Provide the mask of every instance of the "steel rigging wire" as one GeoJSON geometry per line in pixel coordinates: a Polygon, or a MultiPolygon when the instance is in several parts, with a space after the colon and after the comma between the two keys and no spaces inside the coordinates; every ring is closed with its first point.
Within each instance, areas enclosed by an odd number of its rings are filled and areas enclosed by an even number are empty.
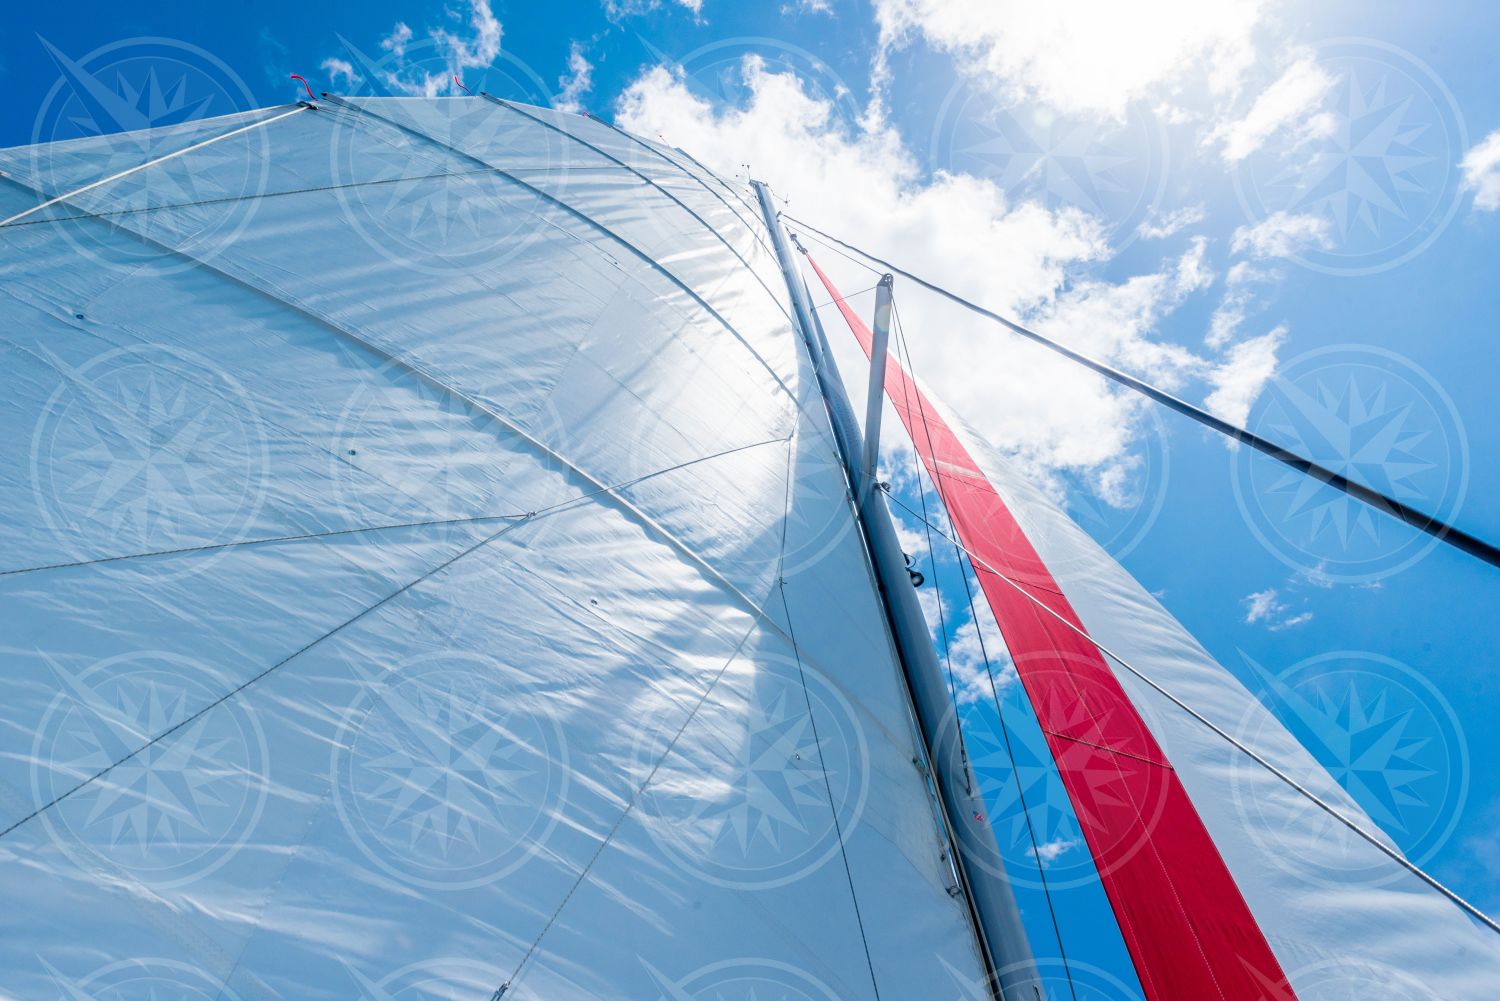
{"type": "MultiPolygon", "coordinates": [[[[962,549],[954,542],[952,549],[967,600],[971,624],[977,637],[1012,777],[1016,784],[1017,794],[1071,999],[1079,999],[1043,857],[1014,752],[1009,729],[969,577],[970,567],[965,565],[962,549]]],[[[934,592],[938,600],[939,623],[946,657],[949,649],[947,627],[943,620],[936,551],[932,543],[933,525],[929,518],[923,482],[923,464],[915,446],[912,456],[916,483],[922,500],[921,516],[934,572],[934,592]]],[[[902,381],[903,405],[909,415],[913,410],[911,392],[913,382],[919,379],[900,317],[899,308],[893,296],[892,307],[897,364],[903,363],[911,378],[902,381]]],[[[922,394],[917,393],[915,410],[919,418],[929,454],[937,454],[922,394]]],[[[929,470],[927,478],[937,492],[939,509],[945,513],[950,509],[940,467],[934,476],[929,470]]],[[[954,696],[955,722],[961,720],[955,691],[954,696]]],[[[950,689],[953,684],[951,658],[948,665],[950,689]]],[[[960,721],[958,725],[961,744],[964,738],[960,721]]]]}
{"type": "Polygon", "coordinates": [[[791,216],[783,218],[819,239],[846,249],[1044,347],[1232,439],[1239,441],[1306,475],[1324,483],[1493,566],[1500,567],[1500,547],[1337,472],[1268,439],[1222,419],[1159,388],[1072,349],[938,285],[791,216]]]}
{"type": "MultiPolygon", "coordinates": [[[[963,545],[961,541],[937,525],[931,525],[932,530],[964,552],[976,566],[982,567],[1022,595],[1031,603],[1112,660],[1229,744],[1399,865],[1455,904],[1491,931],[1500,934],[1500,923],[1373,834],[1260,754],[1203,715],[1142,671],[1031,593],[1019,582],[1001,571],[963,545]]],[[[886,489],[888,499],[914,517],[922,516],[886,489]]]]}

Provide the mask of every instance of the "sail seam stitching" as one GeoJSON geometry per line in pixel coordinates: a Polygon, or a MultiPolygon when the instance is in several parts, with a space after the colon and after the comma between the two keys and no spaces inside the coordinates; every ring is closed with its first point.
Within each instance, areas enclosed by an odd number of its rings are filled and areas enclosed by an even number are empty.
{"type": "Polygon", "coordinates": [[[49,199],[0,221],[0,227],[4,227],[51,206],[65,202],[77,196],[154,166],[252,130],[273,124],[308,108],[306,104],[300,104],[286,111],[210,138],[142,163],[49,199]]]}
{"type": "Polygon", "coordinates": [[[416,137],[438,148],[480,165],[507,179],[536,198],[560,208],[570,215],[579,219],[628,251],[683,292],[733,336],[761,365],[784,393],[796,401],[796,395],[760,352],[753,347],[745,336],[685,281],[634,244],[586,213],[479,156],[437,139],[415,127],[406,125],[332,95],[325,95],[331,102],[352,112],[358,118],[373,119],[389,127],[416,137]]]}
{"type": "MultiPolygon", "coordinates": [[[[535,448],[564,465],[571,471],[595,487],[604,487],[603,482],[493,408],[439,378],[414,361],[394,354],[391,350],[350,330],[337,321],[300,302],[262,277],[259,283],[227,267],[214,264],[112,220],[100,218],[100,222],[117,228],[144,243],[183,258],[208,271],[296,312],[373,353],[378,357],[411,373],[427,384],[475,408],[525,440],[535,448]]],[[[610,495],[624,509],[742,603],[782,636],[786,635],[769,612],[676,535],[636,505],[617,495],[610,495]]]]}
{"type": "MultiPolygon", "coordinates": [[[[698,184],[722,203],[768,253],[773,252],[756,227],[751,225],[744,216],[706,182],[702,178],[650,144],[624,129],[605,119],[589,116],[594,120],[613,130],[664,161],[698,184]]],[[[751,205],[742,202],[752,214],[752,218],[759,218],[751,205]]],[[[703,169],[722,184],[723,182],[713,172],[703,169]]],[[[684,153],[688,158],[701,167],[701,163],[684,153]]]]}
{"type": "Polygon", "coordinates": [[[346,620],[182,719],[135,749],[96,772],[0,831],[1,840],[29,821],[69,798],[74,794],[193,722],[281,668],[317,645],[363,618],[464,557],[506,534],[527,521],[530,517],[514,522],[471,545],[355,614],[346,620]]]}
{"type": "Polygon", "coordinates": [[[785,494],[781,546],[777,568],[779,591],[801,686],[814,745],[818,750],[819,769],[823,778],[832,819],[870,978],[876,1001],[881,997],[875,970],[842,828],[812,704],[799,644],[796,638],[789,602],[786,594],[785,559],[792,502],[792,460],[795,449],[795,437],[788,441],[785,481],[785,494]]]}
{"type": "Polygon", "coordinates": [[[499,1001],[517,981],[547,933],[553,926],[565,907],[585,881],[595,864],[640,800],[642,795],[673,750],[691,722],[697,715],[731,664],[735,662],[757,626],[752,622],[730,655],[724,662],[655,763],[650,772],[637,788],[631,799],[600,843],[509,977],[490,995],[490,1001],[499,1001]]]}
{"type": "Polygon", "coordinates": [[[530,521],[556,513],[599,494],[612,493],[648,479],[675,471],[698,462],[706,461],[749,448],[780,442],[787,439],[773,439],[705,456],[656,471],[615,486],[606,487],[542,508],[519,515],[486,516],[472,521],[506,518],[510,523],[373,604],[277,663],[272,665],[149,740],[144,744],[15,822],[0,832],[0,840],[25,823],[71,796],[81,789],[149,748],[279,669],[314,646],[362,618],[458,560],[530,521]]]}
{"type": "Polygon", "coordinates": [[[1089,741],[1077,736],[1057,731],[1041,725],[1042,733],[1084,746],[1160,768],[1170,771],[1175,771],[1174,767],[1168,762],[1157,761],[1147,757],[1095,742],[1089,741]]]}
{"type": "Polygon", "coordinates": [[[554,504],[531,511],[364,526],[320,532],[242,540],[104,557],[79,561],[4,570],[0,570],[0,577],[134,560],[278,543],[304,541],[347,535],[412,528],[451,526],[499,520],[518,520],[554,512],[606,493],[611,493],[684,468],[746,450],[786,441],[785,437],[735,447],[692,459],[613,484],[604,486],[554,504]]]}
{"type": "MultiPolygon", "coordinates": [[[[278,197],[432,180],[488,173],[490,168],[475,168],[471,170],[445,171],[436,173],[359,181],[275,191],[249,192],[234,196],[106,210],[80,210],[77,215],[54,216],[8,224],[17,228],[87,219],[91,217],[101,219],[223,204],[251,203],[278,197]]],[[[0,177],[33,191],[30,185],[0,171],[0,177]]]]}
{"type": "Polygon", "coordinates": [[[588,140],[526,111],[518,106],[487,94],[481,94],[482,98],[496,105],[521,115],[597,153],[660,192],[689,215],[720,242],[736,258],[764,289],[774,305],[791,321],[791,316],[756,270],[720,232],[698,213],[670,191],[634,167],[588,140]]]}

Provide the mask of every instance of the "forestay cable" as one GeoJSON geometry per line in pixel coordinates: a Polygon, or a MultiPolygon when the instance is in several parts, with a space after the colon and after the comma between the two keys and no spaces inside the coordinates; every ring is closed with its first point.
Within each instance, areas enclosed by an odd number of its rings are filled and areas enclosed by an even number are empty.
{"type": "MultiPolygon", "coordinates": [[[[617,492],[652,478],[746,449],[779,442],[791,442],[788,437],[772,439],[703,456],[639,476],[615,486],[602,485],[587,493],[516,515],[481,516],[471,520],[475,523],[491,520],[506,520],[508,524],[476,542],[361,610],[351,617],[152,737],[144,743],[85,778],[0,831],[1,840],[31,820],[62,802],[81,790],[277,671],[304,653],[367,616],[452,564],[525,524],[547,515],[568,509],[591,497],[606,494],[618,497],[617,492]]],[[[199,547],[141,556],[170,555],[219,547],[199,547]]],[[[280,539],[251,541],[243,544],[257,544],[263,541],[296,541],[318,535],[280,539]]],[[[761,619],[768,619],[770,615],[758,609],[761,619]]],[[[460,524],[460,520],[430,524],[460,524]]]]}
{"type": "MultiPolygon", "coordinates": [[[[543,940],[585,881],[626,820],[631,814],[660,770],[729,668],[739,657],[745,645],[755,633],[756,624],[752,623],[729,656],[722,664],[627,803],[511,973],[491,995],[489,1001],[502,1001],[515,985],[536,954],[543,940]]],[[[795,655],[812,731],[813,745],[818,748],[819,761],[839,843],[856,920],[876,1001],[880,996],[862,913],[859,907],[842,828],[822,752],[822,742],[818,736],[801,653],[792,625],[790,608],[785,593],[785,559],[792,493],[792,458],[796,439],[794,435],[782,440],[788,445],[785,502],[776,576],[788,628],[786,634],[795,655]]]]}
{"type": "Polygon", "coordinates": [[[451,518],[371,525],[304,533],[238,540],[91,558],[71,561],[0,570],[0,577],[103,564],[312,540],[413,528],[450,527],[505,520],[522,520],[568,508],[600,495],[626,489],[646,481],[693,465],[761,446],[788,441],[789,437],[780,437],[731,448],[691,459],[626,480],[603,485],[562,501],[532,510],[451,518]]]}
{"type": "Polygon", "coordinates": [[[789,222],[862,256],[888,270],[898,274],[939,295],[1140,394],[1230,438],[1243,443],[1292,468],[1345,493],[1491,565],[1500,568],[1500,547],[1354,480],[1274,442],[1220,418],[1157,387],[1074,350],[891,263],[828,234],[800,220],[785,216],[789,222]]]}

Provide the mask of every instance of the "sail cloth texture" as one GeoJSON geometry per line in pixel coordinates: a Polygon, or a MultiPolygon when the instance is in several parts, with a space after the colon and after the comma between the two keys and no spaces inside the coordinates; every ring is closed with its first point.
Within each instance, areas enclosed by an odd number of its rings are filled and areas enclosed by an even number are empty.
{"type": "MultiPolygon", "coordinates": [[[[1052,751],[1148,999],[1246,1001],[1342,1001],[1354,997],[1492,999],[1500,979],[1500,941],[1432,889],[1059,620],[1065,620],[1306,787],[1366,831],[1379,833],[1373,821],[1272,715],[1135,580],[1058,507],[889,356],[884,387],[937,489],[995,616],[1052,751]]],[[[872,335],[821,269],[808,258],[868,356],[872,335]]]]}
{"type": "Polygon", "coordinates": [[[911,998],[983,984],[974,934],[953,883],[908,704],[815,378],[788,320],[784,281],[740,195],[684,158],[585,118],[471,98],[332,101],[207,144],[286,107],[138,134],[0,151],[0,220],[166,153],[189,151],[2,226],[0,519],[0,997],[411,998],[599,998],[911,998]]]}

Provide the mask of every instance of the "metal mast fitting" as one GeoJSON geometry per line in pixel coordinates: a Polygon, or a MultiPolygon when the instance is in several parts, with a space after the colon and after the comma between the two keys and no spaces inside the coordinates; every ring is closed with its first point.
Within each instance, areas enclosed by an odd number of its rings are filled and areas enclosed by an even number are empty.
{"type": "MultiPolygon", "coordinates": [[[[892,307],[893,276],[888,273],[883,275],[878,285],[873,327],[873,342],[869,375],[863,463],[867,487],[871,489],[876,482],[888,347],[892,307]]],[[[861,494],[861,505],[867,501],[867,497],[861,494]]]]}
{"type": "MultiPolygon", "coordinates": [[[[944,821],[955,848],[952,859],[962,881],[993,992],[998,1001],[1042,1001],[1035,961],[992,828],[987,824],[984,802],[962,747],[960,731],[927,625],[911,583],[889,510],[862,461],[866,454],[857,421],[767,188],[763,182],[751,181],[793,304],[796,322],[812,361],[854,496],[865,499],[857,513],[893,639],[939,793],[944,821]]],[[[882,392],[871,393],[878,407],[882,392]]]]}

